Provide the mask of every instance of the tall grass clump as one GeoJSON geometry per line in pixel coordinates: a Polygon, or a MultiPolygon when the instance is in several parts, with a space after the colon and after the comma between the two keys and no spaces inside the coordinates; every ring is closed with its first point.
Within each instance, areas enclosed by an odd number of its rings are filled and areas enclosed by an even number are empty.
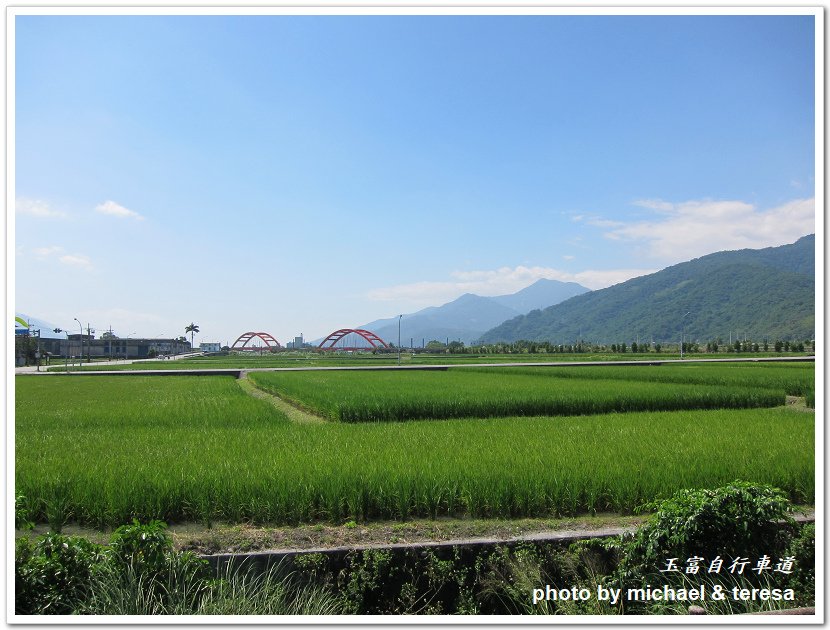
{"type": "Polygon", "coordinates": [[[294,583],[293,574],[287,573],[277,564],[262,572],[242,567],[236,569],[227,564],[225,568],[206,594],[201,599],[192,614],[203,615],[333,615],[344,613],[343,604],[332,592],[313,585],[299,585],[294,583]]]}
{"type": "Polygon", "coordinates": [[[342,613],[342,603],[332,592],[318,587],[295,585],[291,576],[274,567],[263,573],[246,570],[226,570],[218,576],[212,576],[204,566],[195,567],[180,562],[171,565],[162,580],[154,580],[131,565],[120,569],[108,567],[98,573],[89,585],[89,597],[75,610],[76,614],[131,615],[332,615],[342,613]]]}
{"type": "Polygon", "coordinates": [[[229,564],[216,574],[210,569],[207,562],[188,552],[174,551],[164,523],[156,521],[145,524],[134,522],[116,529],[108,545],[97,545],[79,537],[48,534],[31,543],[26,537],[18,540],[15,557],[15,612],[19,615],[235,615],[315,615],[338,614],[342,609],[342,602],[331,592],[320,587],[299,585],[290,574],[277,565],[264,572],[256,572],[247,567],[233,567],[229,564]]]}

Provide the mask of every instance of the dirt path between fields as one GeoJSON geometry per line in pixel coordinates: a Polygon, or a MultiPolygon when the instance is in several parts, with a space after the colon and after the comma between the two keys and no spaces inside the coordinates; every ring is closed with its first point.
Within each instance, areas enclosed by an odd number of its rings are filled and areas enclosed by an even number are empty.
{"type": "Polygon", "coordinates": [[[305,411],[292,405],[276,396],[257,388],[248,378],[244,370],[236,381],[243,390],[248,394],[256,398],[266,401],[283,413],[293,422],[304,424],[318,424],[326,422],[325,419],[305,411]]]}
{"type": "Polygon", "coordinates": [[[786,395],[786,401],[785,406],[791,409],[804,412],[814,413],[815,409],[807,406],[805,397],[801,397],[786,395]]]}
{"type": "MultiPolygon", "coordinates": [[[[509,544],[525,541],[563,541],[619,535],[627,531],[633,531],[647,519],[649,515],[627,516],[611,514],[556,519],[548,518],[494,519],[446,518],[424,520],[360,523],[352,521],[337,525],[329,524],[272,527],[243,524],[214,524],[211,528],[196,523],[171,525],[169,531],[177,548],[193,551],[202,555],[246,554],[250,553],[281,554],[378,548],[427,547],[450,545],[476,545],[509,544]]],[[[815,516],[813,507],[797,507],[794,516],[797,521],[814,521],[815,516]]]]}
{"type": "Polygon", "coordinates": [[[615,535],[634,528],[646,517],[609,515],[561,519],[462,519],[442,518],[434,520],[415,520],[403,522],[384,522],[329,524],[272,527],[241,524],[215,524],[209,528],[195,523],[171,525],[169,531],[177,548],[193,551],[201,555],[247,554],[252,553],[276,554],[367,549],[371,548],[426,547],[463,544],[494,544],[507,541],[563,539],[615,535]]]}
{"type": "MultiPolygon", "coordinates": [[[[523,541],[562,541],[618,535],[625,531],[633,531],[647,519],[649,515],[598,514],[563,518],[480,519],[443,517],[434,520],[422,519],[360,523],[349,521],[341,524],[323,523],[298,525],[271,526],[215,522],[210,525],[192,522],[171,524],[167,530],[177,550],[189,550],[204,556],[239,554],[284,554],[377,548],[428,547],[459,545],[513,544],[523,541]]],[[[111,530],[104,531],[68,524],[62,529],[64,534],[84,537],[100,544],[107,544],[112,534],[111,530]]],[[[815,509],[810,506],[796,506],[793,515],[798,522],[815,521],[815,509]]],[[[35,537],[46,533],[50,528],[43,523],[30,531],[16,531],[16,536],[35,537]]]]}

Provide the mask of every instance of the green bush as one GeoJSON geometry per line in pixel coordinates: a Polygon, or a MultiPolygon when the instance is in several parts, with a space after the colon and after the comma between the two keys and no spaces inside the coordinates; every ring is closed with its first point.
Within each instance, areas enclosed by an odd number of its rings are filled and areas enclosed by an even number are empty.
{"type": "Polygon", "coordinates": [[[172,551],[172,543],[166,531],[166,524],[157,520],[152,520],[149,524],[143,525],[134,519],[132,524],[119,527],[112,535],[110,543],[110,551],[114,560],[125,566],[131,566],[139,573],[158,574],[166,569],[168,562],[168,557],[172,551]]]}
{"type": "MultiPolygon", "coordinates": [[[[814,600],[814,529],[807,526],[800,532],[791,514],[793,508],[782,491],[767,485],[736,481],[726,486],[711,490],[682,490],[666,501],[644,507],[657,510],[643,527],[632,535],[624,536],[617,542],[608,544],[619,552],[621,560],[617,570],[608,579],[624,589],[667,584],[677,587],[695,587],[702,583],[709,584],[710,590],[716,583],[725,588],[793,588],[796,601],[708,601],[702,605],[710,614],[735,614],[806,605],[814,600]],[[793,563],[793,573],[777,572],[777,565],[790,556],[793,563]],[[699,562],[699,572],[688,572],[682,568],[695,556],[699,562]],[[754,568],[765,556],[769,564],[766,572],[754,568]],[[710,564],[719,558],[722,562],[719,569],[709,572],[710,564]],[[747,560],[743,567],[732,568],[733,561],[747,560]],[[667,571],[669,562],[674,559],[678,570],[667,571]]],[[[625,606],[628,613],[670,614],[684,607],[661,602],[630,602],[625,606]]]]}
{"type": "Polygon", "coordinates": [[[797,603],[801,606],[815,606],[815,569],[816,565],[815,552],[815,523],[807,523],[801,530],[798,536],[794,538],[784,555],[796,559],[793,572],[789,577],[787,586],[794,589],[797,595],[797,603]]]}
{"type": "Polygon", "coordinates": [[[215,578],[208,570],[208,564],[190,552],[175,553],[163,522],[155,521],[145,524],[135,521],[114,531],[109,546],[96,545],[82,538],[51,534],[38,538],[34,544],[26,538],[18,538],[15,556],[15,612],[19,615],[96,614],[116,615],[295,614],[337,614],[343,610],[340,601],[330,593],[314,586],[298,587],[279,571],[270,571],[260,575],[247,571],[229,571],[215,578]]]}
{"type": "Polygon", "coordinates": [[[25,538],[18,539],[15,557],[15,609],[17,614],[70,614],[79,612],[89,614],[154,614],[176,608],[187,611],[196,606],[207,564],[189,552],[175,553],[163,522],[155,521],[145,525],[135,521],[130,525],[123,526],[114,531],[109,547],[96,545],[82,538],[52,533],[40,537],[33,543],[25,538]],[[186,600],[190,607],[179,605],[186,600]]]}
{"type": "Polygon", "coordinates": [[[70,614],[88,596],[90,583],[103,558],[102,548],[82,538],[51,533],[41,537],[33,544],[26,537],[17,540],[15,559],[15,609],[17,614],[70,614]]]}
{"type": "Polygon", "coordinates": [[[719,555],[757,557],[783,551],[792,536],[792,527],[791,505],[782,491],[767,485],[738,481],[716,489],[682,490],[663,502],[649,504],[644,508],[656,510],[647,523],[637,531],[627,544],[623,568],[644,575],[657,572],[664,565],[667,558],[680,558],[683,562],[687,558],[695,556],[714,558],[719,555]]]}

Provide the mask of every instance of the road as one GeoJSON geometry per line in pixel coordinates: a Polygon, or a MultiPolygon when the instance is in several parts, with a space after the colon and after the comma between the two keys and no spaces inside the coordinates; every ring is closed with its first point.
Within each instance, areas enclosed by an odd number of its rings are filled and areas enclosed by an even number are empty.
{"type": "MultiPolygon", "coordinates": [[[[480,367],[497,367],[501,368],[520,367],[551,367],[624,366],[653,366],[677,364],[772,362],[815,362],[815,356],[777,357],[705,359],[682,359],[627,361],[581,361],[559,362],[474,363],[464,364],[436,364],[414,365],[326,366],[247,368],[212,368],[170,369],[166,370],[162,367],[167,360],[152,359],[129,361],[131,363],[152,361],[159,364],[159,369],[123,370],[112,371],[104,370],[70,372],[74,375],[117,375],[121,376],[134,375],[232,375],[240,379],[250,372],[285,371],[367,371],[390,370],[423,370],[442,371],[451,368],[480,367]]],[[[66,375],[66,372],[54,372],[38,371],[32,366],[25,368],[16,368],[15,374],[41,374],[66,375]]],[[[122,360],[111,362],[96,362],[95,365],[122,365],[126,363],[122,360]]],[[[168,360],[180,359],[200,355],[200,352],[172,357],[168,360]]]]}
{"type": "MultiPolygon", "coordinates": [[[[177,360],[194,357],[203,355],[201,352],[196,352],[170,356],[169,359],[160,359],[156,358],[150,359],[120,359],[108,361],[97,361],[92,363],[92,365],[100,366],[113,365],[124,365],[136,363],[156,362],[162,365],[170,360],[177,360]]],[[[64,365],[63,361],[57,360],[48,365],[42,364],[39,371],[37,366],[24,366],[15,368],[15,374],[46,373],[46,367],[56,367],[64,365]]],[[[77,362],[70,364],[70,367],[78,366],[77,362]]],[[[91,365],[85,363],[82,365],[91,365]]]]}

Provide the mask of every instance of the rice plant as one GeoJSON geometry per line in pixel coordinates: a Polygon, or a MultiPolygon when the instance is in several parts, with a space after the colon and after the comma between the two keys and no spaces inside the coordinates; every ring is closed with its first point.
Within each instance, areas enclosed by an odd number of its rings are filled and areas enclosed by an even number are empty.
{"type": "Polygon", "coordinates": [[[814,415],[786,408],[661,412],[635,412],[580,416],[480,418],[412,422],[293,424],[268,403],[245,395],[231,377],[56,377],[16,377],[15,492],[26,497],[30,520],[41,523],[51,519],[49,503],[58,496],[62,515],[74,521],[99,526],[119,525],[136,517],[144,520],[288,523],[471,515],[478,516],[545,516],[609,510],[623,513],[685,487],[712,487],[739,478],[777,485],[795,501],[814,502],[814,415]]]}
{"type": "MultiPolygon", "coordinates": [[[[775,362],[695,363],[691,362],[683,364],[675,363],[659,365],[599,366],[549,367],[510,367],[509,373],[536,376],[546,376],[553,379],[590,379],[685,384],[717,385],[724,386],[773,389],[780,390],[789,395],[802,396],[815,386],[815,364],[811,362],[775,362]]],[[[465,370],[494,374],[504,373],[503,368],[469,367],[465,370]]]]}
{"type": "MultiPolygon", "coordinates": [[[[253,373],[249,376],[258,387],[330,419],[345,422],[365,422],[394,420],[503,417],[511,416],[580,415],[636,411],[768,407],[785,404],[785,391],[754,386],[739,387],[705,383],[666,383],[604,378],[554,378],[549,375],[553,368],[542,372],[501,368],[487,371],[458,369],[445,371],[403,372],[399,371],[366,373],[342,371],[312,372],[273,372],[253,373]]],[[[578,376],[582,369],[576,368],[571,371],[578,376]]],[[[641,367],[631,371],[645,373],[641,367]]]]}

